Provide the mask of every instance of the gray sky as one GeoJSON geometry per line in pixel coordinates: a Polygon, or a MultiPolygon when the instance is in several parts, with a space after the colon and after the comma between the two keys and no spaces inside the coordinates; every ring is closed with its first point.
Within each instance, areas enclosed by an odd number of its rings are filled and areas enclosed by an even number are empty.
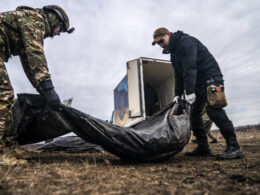
{"type": "MultiPolygon", "coordinates": [[[[169,60],[170,56],[161,54],[161,49],[157,46],[153,48],[151,44],[153,31],[157,28],[164,26],[173,32],[181,30],[197,38],[208,48],[218,61],[224,75],[227,99],[229,104],[226,110],[235,126],[260,123],[260,24],[260,0],[254,0],[164,0],[61,0],[54,1],[66,10],[70,18],[71,25],[77,29],[72,35],[64,34],[53,39],[46,39],[44,47],[50,71],[56,90],[62,99],[73,97],[73,107],[98,118],[109,119],[113,108],[113,90],[126,73],[126,61],[142,57],[165,59],[169,60]]],[[[6,65],[15,93],[36,93],[35,89],[31,86],[23,71],[18,57],[12,57],[6,65]]],[[[20,5],[25,5],[39,8],[55,2],[44,0],[39,1],[31,0],[0,0],[0,12],[13,10],[20,5]]]]}

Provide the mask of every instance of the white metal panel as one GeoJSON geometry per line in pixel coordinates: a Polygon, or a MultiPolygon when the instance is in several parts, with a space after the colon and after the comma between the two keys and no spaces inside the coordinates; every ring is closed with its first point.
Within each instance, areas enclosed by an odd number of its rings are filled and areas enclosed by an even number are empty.
{"type": "Polygon", "coordinates": [[[161,108],[165,107],[165,106],[173,101],[174,91],[174,81],[173,74],[172,76],[168,78],[162,82],[156,87],[156,91],[158,95],[159,103],[160,101],[160,106],[161,108]]]}
{"type": "Polygon", "coordinates": [[[145,100],[144,85],[144,78],[143,65],[143,61],[141,57],[139,60],[139,64],[140,80],[139,78],[140,82],[140,86],[141,92],[140,91],[141,105],[142,116],[145,120],[146,116],[145,100]]]}
{"type": "Polygon", "coordinates": [[[162,108],[171,102],[172,102],[173,97],[174,93],[174,71],[172,65],[170,61],[165,61],[154,59],[144,60],[143,58],[143,74],[144,82],[147,83],[156,90],[156,93],[160,104],[160,108],[162,108]]]}
{"type": "Polygon", "coordinates": [[[142,116],[142,100],[141,91],[140,72],[140,67],[138,63],[138,60],[135,60],[127,62],[127,67],[128,85],[128,94],[129,112],[129,116],[132,117],[138,117],[142,116]]]}

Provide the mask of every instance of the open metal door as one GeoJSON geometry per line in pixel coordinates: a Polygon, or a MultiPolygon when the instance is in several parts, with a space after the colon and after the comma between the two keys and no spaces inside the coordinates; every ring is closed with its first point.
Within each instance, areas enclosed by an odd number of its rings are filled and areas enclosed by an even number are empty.
{"type": "Polygon", "coordinates": [[[129,117],[141,117],[143,113],[142,108],[142,96],[141,83],[140,64],[138,59],[136,60],[135,60],[127,62],[127,66],[128,86],[128,93],[129,113],[129,117]]]}

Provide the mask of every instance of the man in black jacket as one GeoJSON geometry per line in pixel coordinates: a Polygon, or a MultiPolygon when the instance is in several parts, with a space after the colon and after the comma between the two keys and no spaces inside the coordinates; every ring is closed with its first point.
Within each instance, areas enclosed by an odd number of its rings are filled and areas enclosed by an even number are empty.
{"type": "Polygon", "coordinates": [[[158,29],[154,32],[152,45],[157,44],[164,49],[163,53],[171,53],[171,60],[175,73],[175,96],[173,100],[176,104],[185,91],[186,101],[192,105],[191,116],[191,126],[198,143],[198,145],[196,149],[190,152],[186,152],[186,155],[191,156],[206,156],[211,155],[211,150],[210,150],[206,134],[202,121],[201,113],[206,103],[208,105],[206,109],[208,115],[211,119],[219,128],[226,141],[227,146],[224,152],[217,154],[217,158],[222,159],[228,159],[241,158],[244,156],[237,141],[236,135],[234,131],[234,126],[227,116],[223,108],[224,106],[220,106],[210,105],[208,98],[209,93],[207,89],[210,86],[215,86],[216,91],[221,91],[224,96],[224,80],[219,66],[213,55],[208,50],[199,40],[180,31],[173,33],[170,32],[164,27],[158,29]],[[217,86],[222,86],[221,88],[217,86]]]}

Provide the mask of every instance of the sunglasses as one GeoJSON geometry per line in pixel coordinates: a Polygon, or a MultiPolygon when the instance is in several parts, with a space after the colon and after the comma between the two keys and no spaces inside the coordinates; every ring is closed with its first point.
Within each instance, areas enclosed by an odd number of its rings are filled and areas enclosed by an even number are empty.
{"type": "Polygon", "coordinates": [[[159,45],[164,43],[164,39],[162,39],[156,43],[159,45]]]}

